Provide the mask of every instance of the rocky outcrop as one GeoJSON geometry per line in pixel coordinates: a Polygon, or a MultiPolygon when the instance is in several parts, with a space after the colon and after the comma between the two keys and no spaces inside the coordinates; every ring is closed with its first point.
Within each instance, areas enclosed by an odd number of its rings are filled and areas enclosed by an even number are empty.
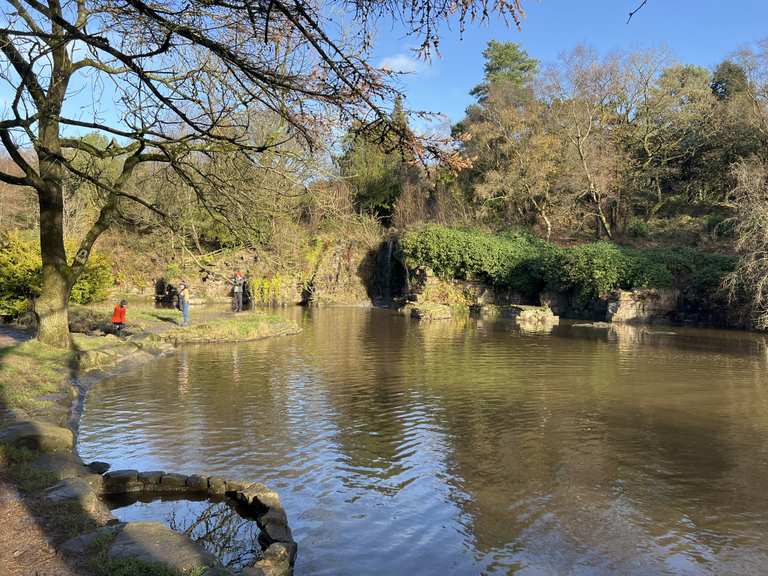
{"type": "Polygon", "coordinates": [[[201,567],[221,568],[219,561],[210,553],[184,535],[176,532],[159,522],[131,522],[123,525],[108,548],[106,554],[110,559],[133,558],[141,561],[159,563],[172,569],[182,573],[201,567]]]}
{"type": "Polygon", "coordinates": [[[519,304],[513,305],[502,306],[487,304],[485,305],[477,305],[472,307],[473,312],[483,319],[502,318],[514,319],[521,331],[531,333],[550,333],[559,323],[559,317],[547,306],[532,306],[519,304]]]}
{"type": "Polygon", "coordinates": [[[44,498],[50,502],[57,503],[77,503],[81,509],[89,514],[94,515],[98,512],[103,513],[107,512],[106,505],[98,498],[98,491],[101,480],[99,475],[94,478],[81,477],[69,478],[60,481],[56,484],[49,488],[44,493],[44,498]]]}
{"type": "Polygon", "coordinates": [[[668,322],[673,319],[678,308],[679,296],[679,291],[674,289],[639,289],[631,291],[617,290],[608,297],[606,320],[610,322],[641,323],[668,322]]]}
{"type": "Polygon", "coordinates": [[[451,307],[447,305],[431,302],[419,302],[415,303],[407,303],[401,310],[402,313],[414,319],[428,321],[445,319],[449,319],[453,316],[451,307]]]}

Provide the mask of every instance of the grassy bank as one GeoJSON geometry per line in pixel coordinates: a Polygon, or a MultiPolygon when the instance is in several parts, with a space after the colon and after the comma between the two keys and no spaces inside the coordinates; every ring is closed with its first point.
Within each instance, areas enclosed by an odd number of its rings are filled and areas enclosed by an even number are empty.
{"type": "Polygon", "coordinates": [[[273,336],[295,334],[300,331],[298,326],[277,316],[258,313],[243,313],[237,316],[216,319],[205,322],[195,323],[187,327],[175,327],[162,334],[162,339],[178,343],[234,342],[255,340],[273,336]]]}
{"type": "Polygon", "coordinates": [[[76,354],[72,351],[65,351],[52,348],[33,340],[17,344],[13,344],[0,348],[0,404],[8,408],[16,408],[29,412],[38,412],[53,407],[54,401],[46,397],[62,392],[66,377],[70,375],[77,364],[76,354]]]}
{"type": "MultiPolygon", "coordinates": [[[[150,360],[154,355],[174,349],[170,343],[249,340],[299,332],[297,325],[276,316],[260,313],[230,314],[221,310],[193,309],[191,327],[178,327],[179,313],[174,310],[159,310],[146,305],[131,306],[126,332],[119,337],[103,332],[110,327],[111,303],[89,306],[74,306],[71,312],[72,326],[83,332],[73,333],[74,349],[64,351],[51,348],[18,332],[0,332],[0,410],[0,428],[17,420],[49,421],[47,433],[68,433],[60,427],[67,425],[74,387],[69,385],[70,378],[92,369],[105,369],[132,358],[139,362],[150,360]]],[[[60,447],[55,454],[24,448],[10,440],[8,444],[0,443],[0,517],[6,520],[0,524],[0,539],[14,554],[7,566],[11,573],[17,573],[33,564],[44,572],[68,576],[76,574],[138,576],[183,576],[178,572],[160,564],[145,562],[135,558],[111,559],[95,550],[93,562],[63,557],[56,552],[60,543],[107,524],[112,516],[103,504],[91,504],[87,498],[51,499],[45,490],[65,478],[78,480],[92,474],[71,451],[60,447]]],[[[201,568],[184,574],[203,574],[201,568]]]]}

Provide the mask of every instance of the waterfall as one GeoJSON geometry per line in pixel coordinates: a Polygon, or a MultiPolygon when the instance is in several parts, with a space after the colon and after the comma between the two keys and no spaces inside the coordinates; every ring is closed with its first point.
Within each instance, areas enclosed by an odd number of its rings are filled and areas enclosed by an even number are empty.
{"type": "Polygon", "coordinates": [[[388,304],[395,298],[401,296],[407,291],[408,281],[408,274],[399,252],[398,238],[392,235],[381,244],[376,254],[375,284],[376,288],[375,297],[383,304],[388,304]]]}
{"type": "Polygon", "coordinates": [[[384,274],[384,283],[382,297],[388,300],[390,300],[392,296],[392,291],[391,287],[392,283],[392,255],[395,239],[390,237],[385,243],[383,272],[384,274]]]}

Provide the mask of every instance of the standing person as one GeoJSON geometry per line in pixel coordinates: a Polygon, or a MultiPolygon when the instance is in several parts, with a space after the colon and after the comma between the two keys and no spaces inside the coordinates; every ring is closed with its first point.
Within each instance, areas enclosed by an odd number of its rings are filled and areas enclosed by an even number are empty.
{"type": "Polygon", "coordinates": [[[235,313],[241,312],[243,305],[243,297],[244,279],[239,269],[235,274],[234,278],[230,281],[233,285],[233,309],[235,313]]]}
{"type": "Polygon", "coordinates": [[[112,322],[115,332],[119,334],[123,329],[126,323],[127,301],[123,299],[119,303],[115,305],[112,317],[112,322]]]}
{"type": "Polygon", "coordinates": [[[189,305],[190,291],[185,281],[182,281],[179,286],[178,297],[178,307],[182,313],[182,326],[189,326],[189,305]]]}

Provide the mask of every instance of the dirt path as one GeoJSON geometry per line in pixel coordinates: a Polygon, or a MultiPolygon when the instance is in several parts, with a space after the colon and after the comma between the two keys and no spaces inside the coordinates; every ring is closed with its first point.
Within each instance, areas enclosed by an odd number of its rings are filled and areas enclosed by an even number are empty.
{"type": "Polygon", "coordinates": [[[23,497],[13,485],[8,482],[0,472],[0,575],[5,576],[77,576],[62,558],[58,556],[39,525],[39,521],[33,517],[23,497]]]}

